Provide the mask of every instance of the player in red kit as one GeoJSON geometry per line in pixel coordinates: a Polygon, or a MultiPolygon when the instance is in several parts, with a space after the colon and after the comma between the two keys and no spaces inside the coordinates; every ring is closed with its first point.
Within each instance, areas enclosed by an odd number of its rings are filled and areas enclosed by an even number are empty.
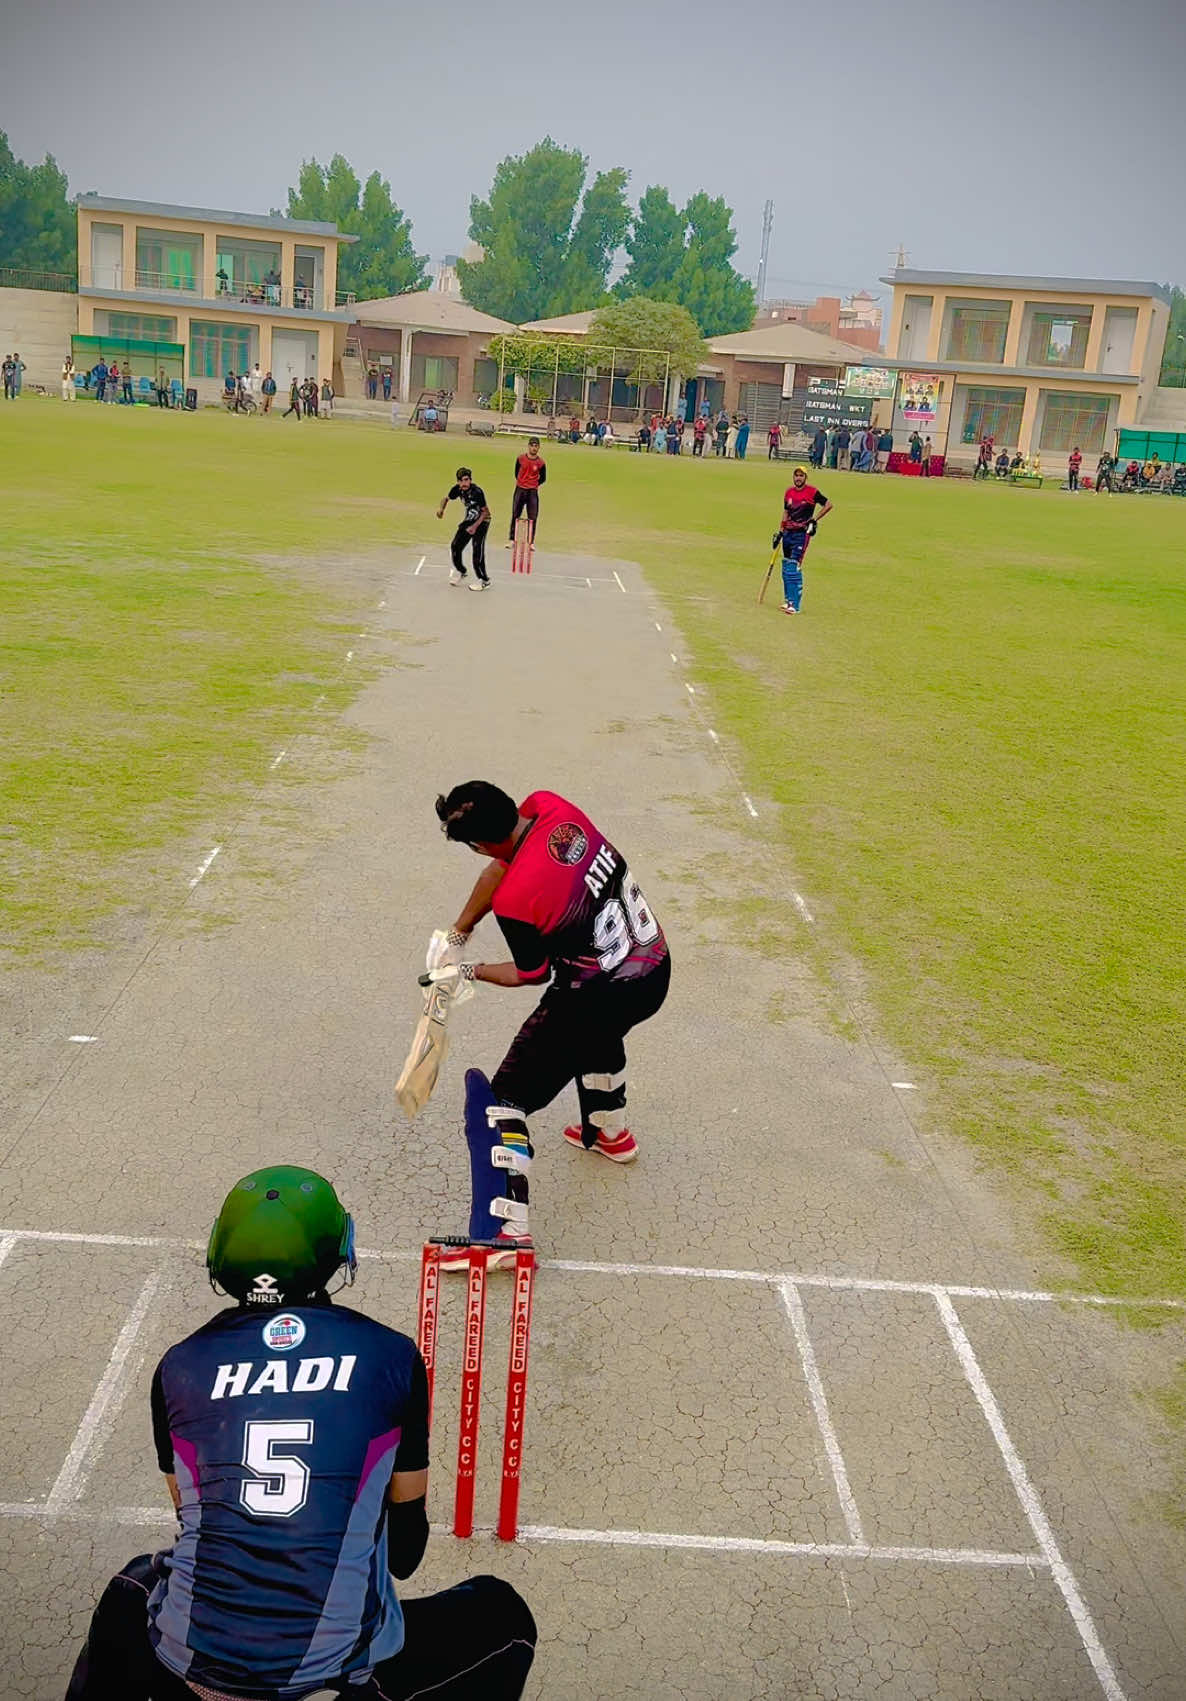
{"type": "Polygon", "coordinates": [[[526,511],[533,538],[536,530],[539,510],[539,489],[546,481],[547,472],[546,463],[540,456],[540,440],[533,436],[528,442],[526,453],[518,456],[515,463],[515,480],[507,545],[513,543],[517,521],[522,513],[526,511]]]}
{"type": "Polygon", "coordinates": [[[467,1072],[466,1130],[470,1146],[473,1193],[469,1232],[471,1239],[490,1239],[498,1218],[510,1261],[516,1241],[527,1237],[527,1172],[532,1156],[525,1119],[551,1102],[570,1081],[576,1084],[581,1121],[563,1131],[570,1144],[622,1164],[633,1161],[639,1148],[626,1123],[626,1034],[661,1008],[670,982],[670,959],[663,931],[620,852],[578,807],[552,792],[536,790],[520,803],[489,781],[470,781],[437,798],[436,811],[445,835],[489,860],[447,938],[447,946],[430,947],[428,970],[439,980],[450,976],[505,988],[548,985],[543,997],[519,1031],[490,1083],[477,1069],[467,1072]],[[472,931],[492,911],[511,951],[511,961],[493,962],[461,960],[472,931]]]}
{"type": "Polygon", "coordinates": [[[784,494],[784,515],[779,533],[775,534],[775,546],[781,540],[783,556],[784,612],[788,614],[799,613],[803,584],[802,563],[818,520],[832,511],[832,504],[821,491],[809,484],[806,467],[799,466],[793,471],[791,487],[784,494]]]}

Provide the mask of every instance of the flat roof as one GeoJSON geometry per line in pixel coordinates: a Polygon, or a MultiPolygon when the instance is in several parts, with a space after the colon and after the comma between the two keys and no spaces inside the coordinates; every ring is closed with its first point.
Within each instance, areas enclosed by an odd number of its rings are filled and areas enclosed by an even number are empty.
{"type": "Polygon", "coordinates": [[[118,199],[96,194],[85,194],[78,197],[78,207],[91,211],[111,211],[153,217],[255,229],[272,229],[294,234],[307,234],[330,238],[343,243],[355,243],[359,238],[339,231],[333,222],[311,221],[284,217],[143,201],[118,199]]]}
{"type": "Polygon", "coordinates": [[[984,274],[900,269],[879,280],[887,285],[937,285],[941,286],[1015,290],[1033,290],[1050,293],[1064,292],[1078,294],[1153,297],[1168,303],[1169,299],[1161,285],[1145,281],[1048,277],[1004,274],[984,274]]]}

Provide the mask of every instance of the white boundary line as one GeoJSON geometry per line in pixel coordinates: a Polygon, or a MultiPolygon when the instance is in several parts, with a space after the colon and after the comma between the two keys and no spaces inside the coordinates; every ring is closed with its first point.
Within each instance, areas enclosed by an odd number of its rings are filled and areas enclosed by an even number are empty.
{"type": "Polygon", "coordinates": [[[190,890],[194,889],[207,872],[222,849],[221,843],[215,845],[200,865],[196,874],[188,882],[190,890]]]}
{"type": "Polygon", "coordinates": [[[127,1373],[136,1339],[161,1288],[166,1272],[157,1268],[146,1278],[138,1298],[120,1331],[106,1367],[79,1426],[58,1476],[46,1499],[45,1510],[51,1515],[82,1496],[86,1486],[91,1463],[113,1428],[127,1390],[127,1373]]]}
{"type": "Polygon", "coordinates": [[[1000,1409],[948,1294],[935,1293],[936,1304],[954,1350],[996,1442],[1022,1508],[1072,1618],[1105,1696],[1111,1701],[1125,1701],[1124,1695],[1072,1573],[1063,1559],[1039,1497],[1006,1428],[1000,1409]]]}
{"type": "Polygon", "coordinates": [[[831,1468],[837,1496],[851,1543],[864,1546],[864,1535],[858,1510],[848,1477],[837,1435],[831,1420],[826,1396],[809,1335],[803,1305],[797,1289],[791,1282],[780,1285],[780,1295],[794,1334],[813,1409],[831,1468]]]}
{"type": "MultiPolygon", "coordinates": [[[[915,1281],[802,1272],[540,1258],[539,1268],[567,1273],[731,1281],[774,1287],[784,1284],[838,1291],[864,1291],[1036,1303],[1186,1310],[1186,1300],[1154,1296],[1110,1296],[1048,1290],[1029,1290],[945,1282],[915,1281]]],[[[44,1230],[0,1227],[0,1244],[22,1241],[204,1251],[207,1241],[178,1237],[44,1230]]],[[[419,1251],[359,1248],[359,1259],[398,1263],[418,1263],[419,1251]]]]}
{"type": "Polygon", "coordinates": [[[627,589],[621,578],[616,570],[612,570],[612,575],[623,595],[628,594],[627,589]]]}

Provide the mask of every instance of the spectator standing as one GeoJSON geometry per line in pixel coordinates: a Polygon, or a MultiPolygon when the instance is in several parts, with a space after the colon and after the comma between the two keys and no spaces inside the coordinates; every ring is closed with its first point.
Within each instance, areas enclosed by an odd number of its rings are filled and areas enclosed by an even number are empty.
{"type": "Polygon", "coordinates": [[[12,399],[12,355],[5,355],[2,365],[4,400],[12,399]]]}
{"type": "Polygon", "coordinates": [[[370,366],[367,372],[367,393],[368,399],[377,399],[378,389],[378,373],[376,367],[370,366]]]}
{"type": "Polygon", "coordinates": [[[703,413],[698,413],[693,425],[693,457],[703,458],[704,450],[708,432],[708,421],[703,413]]]}
{"type": "Polygon", "coordinates": [[[305,416],[306,420],[318,417],[319,392],[316,378],[308,378],[304,388],[304,396],[305,416]]]}
{"type": "Polygon", "coordinates": [[[328,375],[324,380],[321,387],[321,410],[324,418],[332,418],[335,393],[328,375]]]}
{"type": "Polygon", "coordinates": [[[129,361],[125,363],[122,378],[122,399],[125,404],[134,404],[133,377],[129,361]]]}
{"type": "Polygon", "coordinates": [[[104,401],[108,373],[108,369],[101,355],[93,370],[95,385],[96,400],[100,402],[104,401]]]}
{"type": "Polygon", "coordinates": [[[679,453],[679,434],[677,421],[669,415],[665,422],[666,429],[667,451],[669,455],[674,456],[679,453]]]}
{"type": "Polygon", "coordinates": [[[916,429],[911,434],[909,441],[909,460],[916,465],[921,462],[923,449],[922,440],[916,429]]]}
{"type": "Polygon", "coordinates": [[[727,451],[727,446],[730,423],[728,413],[722,408],[716,419],[714,452],[718,458],[725,458],[727,451]]]}
{"type": "Polygon", "coordinates": [[[119,366],[118,361],[113,361],[108,368],[108,372],[106,392],[106,400],[110,403],[118,402],[122,381],[122,377],[119,366]]]}
{"type": "Polygon", "coordinates": [[[687,399],[686,395],[681,395],[678,399],[677,403],[676,416],[677,421],[681,424],[686,423],[687,411],[687,399]]]}
{"type": "Polygon", "coordinates": [[[929,478],[931,473],[932,441],[928,435],[924,443],[922,451],[922,475],[929,478]]]}
{"type": "Polygon", "coordinates": [[[297,378],[294,376],[291,382],[289,394],[289,405],[282,417],[288,417],[291,413],[299,420],[301,416],[301,393],[297,378]]]}
{"type": "Polygon", "coordinates": [[[736,452],[738,436],[738,425],[737,416],[733,415],[729,423],[728,432],[726,440],[725,456],[728,460],[736,457],[736,452]]]}
{"type": "Polygon", "coordinates": [[[667,448],[667,435],[666,424],[660,420],[654,429],[653,438],[654,451],[659,454],[665,453],[667,448]]]}
{"type": "Polygon", "coordinates": [[[893,451],[893,438],[892,433],[888,427],[882,430],[878,439],[876,457],[876,470],[885,471],[888,466],[888,460],[893,451]]]}
{"type": "Polygon", "coordinates": [[[849,470],[851,466],[851,450],[852,434],[849,428],[842,424],[837,433],[837,466],[839,470],[849,470]]]}
{"type": "Polygon", "coordinates": [[[262,410],[265,415],[271,411],[272,403],[277,391],[277,386],[271,371],[268,371],[261,384],[262,404],[262,410]]]}
{"type": "Polygon", "coordinates": [[[157,375],[155,387],[158,408],[169,408],[171,404],[170,385],[165,369],[160,367],[157,375]]]}
{"type": "Polygon", "coordinates": [[[780,452],[782,429],[780,423],[776,420],[770,426],[768,430],[768,460],[778,461],[780,452]]]}
{"type": "Polygon", "coordinates": [[[735,451],[737,460],[745,461],[751,428],[747,417],[742,414],[738,427],[735,451]]]}
{"type": "Polygon", "coordinates": [[[76,398],[76,390],[72,357],[68,355],[63,362],[61,377],[61,394],[63,400],[72,401],[76,398]]]}
{"type": "Polygon", "coordinates": [[[1079,447],[1075,446],[1068,460],[1068,488],[1072,491],[1077,491],[1079,487],[1079,478],[1082,461],[1082,455],[1079,447]]]}
{"type": "Polygon", "coordinates": [[[217,270],[215,275],[216,279],[216,293],[220,295],[229,295],[230,283],[229,277],[224,266],[220,265],[217,270]]]}
{"type": "Polygon", "coordinates": [[[1104,451],[1098,459],[1096,475],[1096,489],[1097,493],[1106,487],[1110,493],[1114,492],[1113,475],[1115,470],[1116,462],[1108,452],[1104,451]]]}
{"type": "Polygon", "coordinates": [[[571,444],[575,445],[579,443],[581,434],[581,423],[579,417],[574,415],[570,418],[568,434],[571,444]]]}
{"type": "Polygon", "coordinates": [[[824,428],[817,426],[813,435],[809,451],[809,462],[813,468],[818,469],[822,467],[827,452],[828,442],[828,434],[824,428]]]}
{"type": "Polygon", "coordinates": [[[385,364],[381,370],[381,380],[383,399],[388,402],[391,398],[392,382],[392,367],[385,364]]]}

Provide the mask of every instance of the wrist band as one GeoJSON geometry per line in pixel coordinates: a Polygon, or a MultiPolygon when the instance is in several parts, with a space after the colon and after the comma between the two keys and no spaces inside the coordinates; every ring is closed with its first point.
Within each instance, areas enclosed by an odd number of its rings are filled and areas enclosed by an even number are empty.
{"type": "Polygon", "coordinates": [[[447,944],[451,947],[457,948],[463,946],[467,941],[469,937],[468,933],[451,928],[447,933],[447,944]]]}
{"type": "Polygon", "coordinates": [[[476,980],[476,964],[466,962],[459,965],[461,977],[465,980],[471,982],[476,980]]]}

